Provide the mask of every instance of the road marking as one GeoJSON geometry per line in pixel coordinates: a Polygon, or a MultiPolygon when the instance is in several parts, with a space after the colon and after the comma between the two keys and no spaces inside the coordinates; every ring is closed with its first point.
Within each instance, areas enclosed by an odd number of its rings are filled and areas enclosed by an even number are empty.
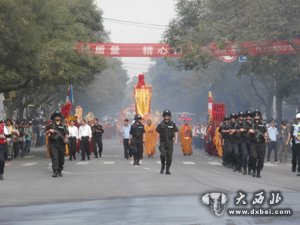
{"type": "Polygon", "coordinates": [[[5,165],[6,166],[12,165],[12,163],[8,162],[6,162],[5,165]]]}
{"type": "Polygon", "coordinates": [[[279,166],[277,164],[275,165],[276,164],[266,163],[263,165],[266,166],[274,167],[279,166]]]}
{"type": "Polygon", "coordinates": [[[33,162],[31,163],[25,163],[20,166],[32,166],[37,164],[37,162],[33,162]]]}
{"type": "Polygon", "coordinates": [[[185,161],[181,162],[185,165],[196,165],[196,163],[195,162],[187,161],[185,161]]]}
{"type": "Polygon", "coordinates": [[[142,168],[142,169],[147,170],[149,170],[151,168],[143,167],[142,168]]]}
{"type": "Polygon", "coordinates": [[[161,165],[161,161],[157,161],[156,163],[160,165],[161,165]]]}
{"type": "Polygon", "coordinates": [[[210,165],[219,165],[217,166],[222,165],[222,163],[216,162],[209,162],[210,165]]]}
{"type": "Polygon", "coordinates": [[[73,173],[69,172],[62,171],[63,174],[71,174],[73,173]]]}
{"type": "Polygon", "coordinates": [[[34,155],[28,155],[23,157],[26,159],[33,158],[34,158],[34,155]]]}
{"type": "Polygon", "coordinates": [[[86,165],[90,163],[87,161],[83,161],[81,162],[77,162],[76,165],[86,165]]]}
{"type": "Polygon", "coordinates": [[[121,155],[102,155],[102,157],[121,157],[121,155]]]}
{"type": "Polygon", "coordinates": [[[115,164],[115,161],[104,161],[103,164],[106,165],[111,165],[115,164]]]}

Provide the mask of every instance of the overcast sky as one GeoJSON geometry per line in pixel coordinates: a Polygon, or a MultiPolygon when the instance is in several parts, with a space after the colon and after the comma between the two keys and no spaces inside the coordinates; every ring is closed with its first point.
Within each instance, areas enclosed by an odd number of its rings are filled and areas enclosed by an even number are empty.
{"type": "MultiPolygon", "coordinates": [[[[176,0],[96,0],[97,5],[103,12],[103,17],[105,18],[124,21],[129,21],[141,23],[163,25],[167,25],[171,19],[175,17],[175,8],[176,0]]],[[[120,22],[104,19],[104,25],[106,30],[110,32],[110,38],[112,42],[121,43],[160,43],[164,28],[160,27],[149,28],[148,26],[128,25],[120,22]]],[[[124,64],[124,69],[127,69],[129,77],[136,76],[140,73],[146,72],[151,62],[149,58],[123,58],[121,59],[124,64]]]]}

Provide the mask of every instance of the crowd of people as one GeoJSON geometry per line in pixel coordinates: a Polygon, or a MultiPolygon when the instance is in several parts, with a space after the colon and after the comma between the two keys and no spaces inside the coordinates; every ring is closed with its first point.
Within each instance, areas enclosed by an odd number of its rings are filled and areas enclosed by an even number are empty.
{"type": "MultiPolygon", "coordinates": [[[[271,163],[271,155],[274,154],[274,163],[288,163],[290,152],[292,152],[292,171],[296,172],[298,164],[298,176],[300,176],[300,150],[299,129],[300,114],[296,114],[296,119],[292,125],[286,121],[281,121],[279,128],[274,120],[266,124],[262,119],[261,111],[256,110],[229,114],[215,131],[221,136],[215,135],[214,140],[219,138],[219,156],[222,156],[224,166],[254,177],[260,177],[266,159],[267,163],[271,163]]],[[[0,122],[0,180],[4,179],[4,162],[30,153],[32,146],[39,146],[46,142],[49,155],[52,161],[53,177],[62,176],[62,173],[66,151],[70,161],[77,160],[77,152],[81,155],[80,160],[90,160],[92,153],[95,158],[102,157],[103,147],[102,137],[105,129],[97,118],[87,121],[83,118],[79,124],[74,116],[64,121],[61,112],[57,111],[51,115],[51,121],[40,123],[28,121],[13,121],[9,119],[0,122]]],[[[161,162],[161,173],[171,174],[170,169],[173,151],[173,143],[180,142],[181,151],[184,156],[191,156],[194,148],[204,149],[211,140],[207,139],[209,125],[199,123],[193,126],[185,119],[182,124],[178,123],[179,129],[171,119],[171,113],[168,109],[163,114],[163,120],[159,123],[155,123],[149,118],[143,122],[141,115],[136,115],[131,123],[128,119],[124,119],[120,134],[120,140],[123,144],[125,159],[133,159],[133,166],[139,166],[144,156],[151,158],[157,153],[157,146],[161,162]]]]}
{"type": "Polygon", "coordinates": [[[30,154],[31,147],[36,147],[44,145],[45,134],[44,131],[46,122],[29,121],[23,120],[20,121],[16,120],[14,121],[10,119],[0,121],[2,127],[7,131],[6,138],[6,146],[5,159],[9,161],[14,159],[20,156],[23,157],[27,154],[30,154]]]}

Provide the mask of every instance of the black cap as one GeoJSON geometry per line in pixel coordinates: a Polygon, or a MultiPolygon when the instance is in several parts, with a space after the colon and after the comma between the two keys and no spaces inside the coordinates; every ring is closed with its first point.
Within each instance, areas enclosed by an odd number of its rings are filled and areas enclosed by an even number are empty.
{"type": "Polygon", "coordinates": [[[224,118],[225,122],[227,120],[229,120],[231,119],[230,115],[226,115],[224,118]]]}
{"type": "Polygon", "coordinates": [[[231,113],[230,117],[233,118],[237,118],[238,115],[235,113],[231,113]]]}
{"type": "Polygon", "coordinates": [[[56,116],[57,117],[63,118],[63,116],[59,110],[56,110],[51,116],[51,120],[54,120],[56,116]]]}
{"type": "Polygon", "coordinates": [[[257,116],[261,117],[261,113],[257,108],[255,111],[254,109],[253,115],[254,117],[257,116]]]}
{"type": "Polygon", "coordinates": [[[163,117],[167,116],[171,117],[171,111],[167,110],[164,110],[163,113],[163,117]]]}
{"type": "Polygon", "coordinates": [[[244,115],[244,113],[243,112],[239,112],[238,115],[238,117],[243,117],[244,115]]]}
{"type": "Polygon", "coordinates": [[[248,111],[244,112],[245,116],[252,116],[253,114],[254,113],[250,110],[246,110],[248,111]]]}
{"type": "Polygon", "coordinates": [[[142,120],[142,119],[141,115],[137,114],[138,115],[135,115],[134,119],[135,121],[142,120]]]}

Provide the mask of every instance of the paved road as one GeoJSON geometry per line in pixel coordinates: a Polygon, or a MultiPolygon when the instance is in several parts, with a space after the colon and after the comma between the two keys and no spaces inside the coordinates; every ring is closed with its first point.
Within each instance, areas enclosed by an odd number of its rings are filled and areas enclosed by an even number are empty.
{"type": "Polygon", "coordinates": [[[45,157],[45,150],[41,148],[35,149],[32,156],[10,162],[6,166],[5,181],[0,182],[0,224],[118,224],[254,224],[266,224],[287,221],[291,224],[299,224],[300,206],[300,178],[291,172],[290,164],[266,164],[262,174],[262,179],[254,178],[222,167],[220,159],[208,156],[201,150],[196,151],[192,156],[182,156],[178,147],[175,148],[174,159],[171,170],[172,176],[159,174],[160,165],[158,154],[153,158],[144,158],[141,168],[132,166],[132,161],[124,159],[121,146],[117,140],[104,140],[104,153],[101,159],[92,159],[88,161],[66,161],[63,178],[52,178],[50,160],[45,157]],[[270,217],[230,217],[226,214],[220,219],[210,213],[207,207],[202,204],[199,199],[202,194],[209,192],[220,192],[227,193],[229,197],[229,205],[233,203],[238,190],[249,192],[249,196],[260,190],[271,191],[281,191],[284,199],[279,207],[291,207],[294,211],[294,216],[270,217]]]}

